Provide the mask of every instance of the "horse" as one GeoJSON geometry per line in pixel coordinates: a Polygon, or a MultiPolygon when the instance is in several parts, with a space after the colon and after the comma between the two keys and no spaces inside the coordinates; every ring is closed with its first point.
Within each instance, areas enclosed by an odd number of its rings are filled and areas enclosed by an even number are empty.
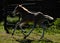
{"type": "Polygon", "coordinates": [[[36,19],[40,19],[44,17],[44,19],[46,19],[53,20],[54,18],[48,15],[46,15],[41,12],[32,12],[27,9],[21,5],[17,6],[16,5],[15,11],[14,9],[13,14],[16,14],[14,15],[19,14],[20,14],[23,20],[26,19],[25,21],[29,19],[31,20],[32,19],[35,17],[36,19]],[[17,8],[18,7],[20,8],[17,8]]]}
{"type": "MultiPolygon", "coordinates": [[[[46,26],[44,23],[45,21],[54,20],[54,18],[48,15],[46,15],[41,12],[34,12],[30,11],[26,8],[21,5],[17,5],[13,12],[12,12],[14,15],[19,14],[21,15],[22,20],[17,23],[14,30],[12,35],[13,35],[15,31],[17,26],[19,26],[21,28],[23,34],[25,35],[23,32],[24,32],[22,28],[23,25],[24,27],[26,23],[31,22],[33,21],[34,23],[33,27],[29,33],[23,38],[25,38],[30,35],[30,33],[34,30],[34,26],[35,28],[37,24],[41,25],[41,27],[45,29],[42,29],[45,30],[46,26]]],[[[44,30],[43,32],[41,38],[43,38],[44,37],[44,30]]]]}

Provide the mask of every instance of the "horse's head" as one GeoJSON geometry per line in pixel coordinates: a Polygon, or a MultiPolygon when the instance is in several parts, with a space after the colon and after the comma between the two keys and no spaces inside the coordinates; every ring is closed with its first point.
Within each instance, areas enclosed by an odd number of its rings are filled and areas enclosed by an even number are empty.
{"type": "Polygon", "coordinates": [[[12,11],[13,16],[20,14],[19,10],[19,6],[17,5],[13,11],[13,13],[12,11]]]}
{"type": "Polygon", "coordinates": [[[23,14],[23,17],[26,13],[26,12],[22,7],[24,6],[20,5],[17,5],[13,11],[12,13],[15,17],[15,15],[19,15],[22,16],[23,14]]]}

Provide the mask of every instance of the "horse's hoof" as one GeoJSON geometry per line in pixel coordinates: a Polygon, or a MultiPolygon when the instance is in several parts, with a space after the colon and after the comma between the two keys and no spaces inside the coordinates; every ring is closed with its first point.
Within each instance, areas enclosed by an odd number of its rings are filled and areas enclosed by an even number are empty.
{"type": "Polygon", "coordinates": [[[12,37],[14,34],[15,33],[12,33],[12,37]]]}
{"type": "Polygon", "coordinates": [[[28,38],[26,37],[28,36],[24,36],[24,39],[28,38]]]}
{"type": "Polygon", "coordinates": [[[6,32],[7,34],[11,34],[7,31],[6,32]]]}

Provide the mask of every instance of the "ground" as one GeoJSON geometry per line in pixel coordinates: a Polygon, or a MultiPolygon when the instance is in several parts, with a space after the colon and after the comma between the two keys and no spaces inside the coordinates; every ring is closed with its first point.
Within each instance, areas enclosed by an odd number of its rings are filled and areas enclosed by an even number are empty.
{"type": "Polygon", "coordinates": [[[50,27],[50,28],[45,31],[45,34],[43,39],[39,39],[40,37],[39,32],[40,31],[36,29],[32,32],[34,33],[31,33],[32,34],[28,37],[26,38],[28,39],[23,39],[24,36],[22,34],[19,30],[16,31],[13,37],[10,32],[10,34],[8,34],[6,33],[3,26],[3,22],[1,22],[0,25],[0,43],[60,43],[60,29],[56,29],[56,26],[54,25],[50,27]],[[35,35],[34,31],[35,32],[37,33],[35,35]]]}

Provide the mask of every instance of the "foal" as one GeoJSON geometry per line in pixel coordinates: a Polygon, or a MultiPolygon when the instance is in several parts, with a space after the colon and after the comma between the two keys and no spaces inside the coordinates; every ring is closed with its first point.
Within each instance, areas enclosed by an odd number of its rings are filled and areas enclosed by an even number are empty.
{"type": "MultiPolygon", "coordinates": [[[[19,7],[26,11],[28,14],[26,14],[25,18],[24,16],[20,24],[20,26],[23,26],[26,22],[33,21],[36,23],[37,22],[38,24],[38,22],[42,23],[47,20],[50,19],[48,20],[53,20],[53,17],[52,17],[48,15],[46,15],[41,12],[32,12],[27,9],[21,5],[19,5],[19,7]]],[[[22,15],[23,15],[23,14],[22,13],[22,15]]]]}
{"type": "MultiPolygon", "coordinates": [[[[24,14],[20,14],[25,16],[22,16],[22,20],[17,23],[15,28],[16,30],[16,28],[18,25],[21,29],[23,34],[26,35],[23,33],[22,25],[23,26],[27,23],[33,21],[34,23],[33,27],[29,33],[28,32],[27,36],[25,36],[25,38],[30,35],[30,33],[34,30],[34,26],[35,28],[36,26],[39,22],[39,25],[43,26],[41,27],[45,29],[46,27],[46,25],[42,23],[44,23],[46,21],[50,20],[54,20],[54,18],[48,15],[46,15],[41,12],[32,12],[27,9],[21,5],[17,6],[19,7],[23,10],[25,11],[21,13],[27,12],[24,14]]],[[[13,13],[17,14],[21,12],[19,10],[18,13],[17,13],[16,9],[13,13]]],[[[44,35],[44,32],[43,31],[41,39],[44,35]]],[[[14,32],[13,33],[14,35],[14,32]]],[[[14,31],[15,31],[15,30],[14,30],[14,31]]]]}

